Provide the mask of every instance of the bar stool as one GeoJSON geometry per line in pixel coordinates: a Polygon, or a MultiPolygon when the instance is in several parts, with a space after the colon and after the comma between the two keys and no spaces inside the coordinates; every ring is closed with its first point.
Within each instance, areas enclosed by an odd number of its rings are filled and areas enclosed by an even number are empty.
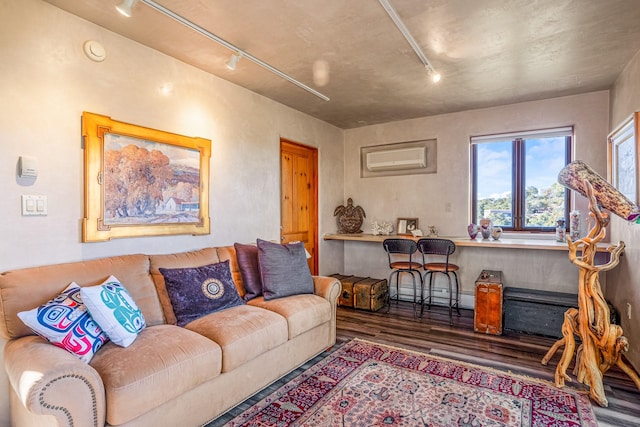
{"type": "Polygon", "coordinates": [[[433,297],[433,273],[441,273],[447,276],[448,282],[448,291],[449,295],[448,300],[450,326],[452,323],[452,311],[454,307],[460,317],[459,304],[459,284],[457,272],[460,266],[449,262],[449,256],[455,252],[456,247],[454,242],[448,239],[436,238],[423,238],[418,241],[417,245],[419,250],[422,254],[422,266],[425,272],[423,279],[423,287],[421,290],[421,317],[423,313],[425,300],[428,301],[427,306],[429,311],[433,299],[446,297],[433,297]],[[436,256],[445,257],[443,262],[427,262],[427,256],[436,256]],[[428,296],[424,298],[424,284],[428,275],[429,276],[428,289],[428,296]],[[452,282],[450,274],[453,274],[455,281],[455,292],[452,292],[452,282]]]}
{"type": "MultiPolygon", "coordinates": [[[[383,240],[383,246],[388,256],[389,266],[392,270],[389,276],[389,293],[391,289],[394,275],[396,276],[396,301],[399,301],[399,291],[400,277],[402,273],[409,273],[412,277],[414,296],[414,317],[416,317],[416,308],[417,296],[416,279],[415,275],[417,275],[420,285],[421,293],[423,288],[421,272],[419,270],[422,266],[420,263],[413,260],[414,253],[418,250],[417,244],[414,240],[398,238],[391,238],[383,240]]],[[[387,296],[389,307],[390,309],[390,296],[387,296]]]]}

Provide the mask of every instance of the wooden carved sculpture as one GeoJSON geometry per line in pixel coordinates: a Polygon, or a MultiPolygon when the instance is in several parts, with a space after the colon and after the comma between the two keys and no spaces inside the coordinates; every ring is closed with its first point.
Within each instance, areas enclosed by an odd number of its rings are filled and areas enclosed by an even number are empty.
{"type": "Polygon", "coordinates": [[[349,234],[362,233],[361,227],[366,215],[364,209],[360,206],[354,206],[352,198],[348,198],[347,202],[347,206],[339,206],[335,208],[334,214],[337,218],[338,233],[347,233],[349,234]]]}
{"type": "Polygon", "coordinates": [[[579,268],[578,309],[572,308],[565,312],[562,330],[563,337],[550,348],[542,360],[542,364],[546,365],[560,347],[564,346],[564,350],[555,372],[555,385],[562,388],[567,380],[571,380],[566,371],[575,353],[575,368],[573,372],[578,381],[590,387],[590,397],[603,407],[608,405],[603,386],[603,374],[613,366],[617,366],[633,380],[636,386],[640,389],[640,379],[633,369],[624,362],[621,355],[628,350],[628,342],[620,325],[610,324],[610,311],[600,288],[599,273],[615,268],[625,247],[624,241],[609,247],[610,259],[608,263],[594,266],[597,244],[605,238],[607,225],[610,219],[608,213],[601,211],[595,196],[593,188],[589,181],[583,179],[579,186],[584,189],[589,200],[589,231],[587,236],[574,242],[568,237],[569,257],[570,261],[579,268]],[[576,351],[576,336],[580,338],[581,344],[576,351]]]}

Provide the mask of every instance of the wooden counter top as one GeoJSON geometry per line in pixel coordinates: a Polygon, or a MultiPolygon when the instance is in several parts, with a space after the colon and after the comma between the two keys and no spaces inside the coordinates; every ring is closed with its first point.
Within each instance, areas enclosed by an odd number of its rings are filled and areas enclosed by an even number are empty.
{"type": "MultiPolygon", "coordinates": [[[[474,240],[467,237],[438,236],[441,238],[450,239],[459,247],[473,247],[492,248],[515,249],[549,250],[562,251],[568,251],[568,247],[566,242],[558,242],[548,239],[537,239],[515,238],[502,237],[498,240],[489,239],[485,240],[478,238],[474,240]]],[[[322,239],[326,240],[355,241],[381,243],[387,238],[405,238],[417,241],[421,237],[414,237],[410,235],[376,235],[360,233],[361,234],[325,234],[322,239]]],[[[598,252],[606,252],[609,244],[598,244],[598,252]]]]}

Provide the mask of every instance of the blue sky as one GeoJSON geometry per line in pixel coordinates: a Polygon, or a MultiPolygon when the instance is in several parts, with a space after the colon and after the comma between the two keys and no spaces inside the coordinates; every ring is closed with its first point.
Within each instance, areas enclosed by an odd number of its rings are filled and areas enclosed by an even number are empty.
{"type": "MultiPolygon", "coordinates": [[[[495,143],[484,143],[478,145],[478,187],[478,199],[490,197],[502,197],[506,194],[511,192],[511,184],[512,156],[511,151],[512,143],[508,141],[495,143]]],[[[564,153],[565,147],[563,137],[526,140],[526,162],[527,166],[526,177],[526,186],[534,186],[541,190],[547,188],[557,180],[558,173],[565,163],[564,153]]]]}

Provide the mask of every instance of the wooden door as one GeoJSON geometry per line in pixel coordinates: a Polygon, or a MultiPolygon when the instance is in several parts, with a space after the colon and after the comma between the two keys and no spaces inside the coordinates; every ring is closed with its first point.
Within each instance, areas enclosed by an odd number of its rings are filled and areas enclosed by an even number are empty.
{"type": "Polygon", "coordinates": [[[317,243],[317,149],[300,145],[286,140],[281,140],[281,241],[285,243],[296,241],[302,241],[311,257],[308,261],[311,274],[318,274],[317,243]]]}

